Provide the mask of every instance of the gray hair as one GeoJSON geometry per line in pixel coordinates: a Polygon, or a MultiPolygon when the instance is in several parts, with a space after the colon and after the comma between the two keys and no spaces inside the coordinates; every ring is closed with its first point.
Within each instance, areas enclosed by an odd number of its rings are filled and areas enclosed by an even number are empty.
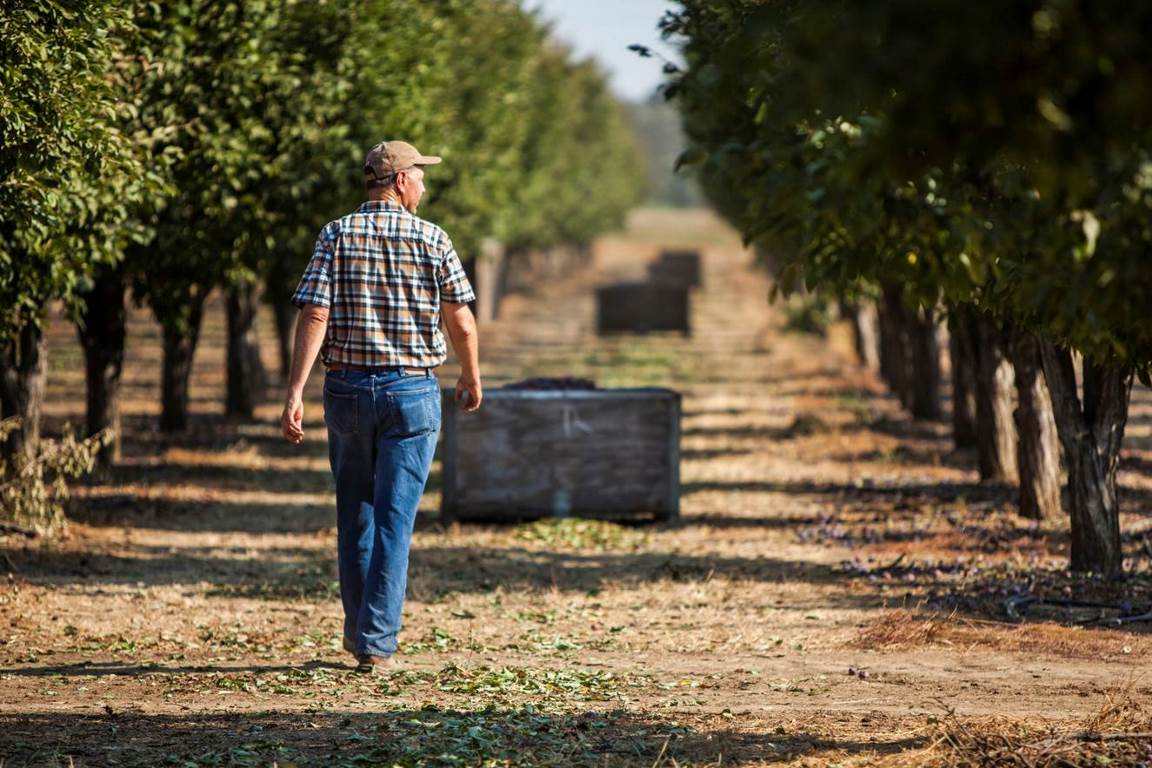
{"type": "Polygon", "coordinates": [[[397,180],[400,174],[408,172],[420,166],[413,166],[386,174],[382,176],[377,176],[375,170],[369,165],[365,165],[364,169],[365,179],[365,186],[367,190],[380,189],[391,189],[396,187],[397,180]]]}

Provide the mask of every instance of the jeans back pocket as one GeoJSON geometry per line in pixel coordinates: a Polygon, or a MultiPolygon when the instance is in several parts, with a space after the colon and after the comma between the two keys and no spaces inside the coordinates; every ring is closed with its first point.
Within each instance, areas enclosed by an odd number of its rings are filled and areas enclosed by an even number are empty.
{"type": "Polygon", "coordinates": [[[440,395],[437,385],[407,392],[403,391],[395,392],[390,395],[394,408],[395,423],[399,434],[406,436],[425,434],[439,430],[441,417],[440,395]]]}

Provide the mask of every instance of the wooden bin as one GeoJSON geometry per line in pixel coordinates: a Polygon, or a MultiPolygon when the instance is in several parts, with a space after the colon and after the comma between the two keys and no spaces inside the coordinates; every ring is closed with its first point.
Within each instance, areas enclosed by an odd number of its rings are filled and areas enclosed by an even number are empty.
{"type": "Polygon", "coordinates": [[[452,401],[453,390],[443,389],[443,471],[441,515],[444,521],[467,520],[506,521],[568,516],[623,520],[671,520],[679,515],[680,394],[665,388],[533,391],[496,389],[486,392],[479,412],[463,414],[452,401]]]}
{"type": "Polygon", "coordinates": [[[690,336],[690,315],[689,288],[682,286],[644,282],[629,282],[602,286],[597,289],[597,331],[600,336],[615,333],[644,333],[658,331],[675,331],[690,336]]]}
{"type": "Polygon", "coordinates": [[[648,265],[648,272],[650,280],[657,283],[691,287],[700,287],[702,283],[701,272],[701,261],[699,252],[694,250],[674,251],[662,251],[660,258],[648,265]]]}

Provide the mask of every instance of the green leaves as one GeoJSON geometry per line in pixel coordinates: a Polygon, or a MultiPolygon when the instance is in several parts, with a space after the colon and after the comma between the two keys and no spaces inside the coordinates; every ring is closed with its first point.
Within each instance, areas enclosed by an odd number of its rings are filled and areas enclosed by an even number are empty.
{"type": "Polygon", "coordinates": [[[0,132],[0,266],[0,337],[9,338],[26,323],[39,321],[49,298],[71,299],[79,280],[98,263],[114,258],[124,243],[138,233],[128,223],[126,202],[147,193],[153,180],[147,175],[145,154],[132,135],[120,130],[115,92],[108,77],[118,33],[126,20],[115,2],[86,3],[84,13],[74,13],[65,6],[33,0],[17,0],[0,7],[0,132]]]}
{"type": "Polygon", "coordinates": [[[1130,5],[1114,13],[1085,1],[1012,0],[995,8],[950,0],[926,6],[913,0],[892,0],[864,5],[825,1],[765,4],[755,1],[680,0],[683,8],[665,23],[666,31],[684,37],[687,67],[669,82],[693,143],[709,156],[701,167],[704,188],[717,207],[753,241],[772,244],[782,292],[801,284],[843,294],[877,280],[901,284],[911,301],[932,304],[942,298],[973,303],[1097,357],[1128,364],[1152,361],[1152,334],[1144,317],[1152,295],[1152,271],[1147,268],[1152,237],[1148,136],[1152,136],[1152,86],[1141,71],[1145,47],[1137,31],[1152,23],[1152,10],[1130,5]]]}
{"type": "MultiPolygon", "coordinates": [[[[87,439],[79,440],[69,431],[57,440],[41,440],[31,456],[0,462],[0,507],[3,511],[5,520],[32,533],[48,534],[57,532],[65,525],[64,506],[69,497],[66,481],[80,477],[93,470],[98,452],[114,438],[110,431],[106,430],[87,439]]],[[[9,418],[0,421],[0,441],[21,427],[19,418],[9,418]]]]}
{"type": "Polygon", "coordinates": [[[708,154],[706,150],[699,146],[690,146],[680,154],[676,161],[674,170],[678,171],[685,167],[697,166],[705,162],[708,158],[708,154]]]}
{"type": "Polygon", "coordinates": [[[541,520],[519,526],[513,533],[515,538],[540,545],[552,550],[575,549],[588,549],[597,551],[634,550],[644,542],[646,536],[641,532],[611,522],[573,518],[541,520]]]}
{"type": "Polygon", "coordinates": [[[96,266],[128,259],[136,295],[149,301],[165,324],[186,326],[191,303],[214,286],[270,274],[277,285],[296,281],[319,227],[364,199],[360,163],[366,149],[383,138],[405,138],[447,160],[429,174],[429,198],[422,213],[446,227],[465,259],[471,258],[481,237],[496,236],[519,248],[585,241],[617,223],[639,195],[643,171],[629,131],[600,71],[554,46],[537,16],[503,0],[420,2],[414,0],[308,3],[295,0],[87,3],[82,14],[46,0],[15,0],[0,12],[0,336],[37,319],[50,297],[70,297],[96,266]]]}

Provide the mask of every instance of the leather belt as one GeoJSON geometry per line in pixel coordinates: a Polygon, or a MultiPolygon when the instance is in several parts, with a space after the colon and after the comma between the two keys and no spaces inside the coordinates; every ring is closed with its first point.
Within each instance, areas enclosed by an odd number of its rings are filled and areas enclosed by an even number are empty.
{"type": "Polygon", "coordinates": [[[327,369],[328,372],[344,372],[344,371],[374,374],[378,374],[402,371],[409,375],[418,375],[423,376],[431,374],[431,368],[426,368],[395,366],[363,366],[344,364],[332,364],[327,369]]]}

